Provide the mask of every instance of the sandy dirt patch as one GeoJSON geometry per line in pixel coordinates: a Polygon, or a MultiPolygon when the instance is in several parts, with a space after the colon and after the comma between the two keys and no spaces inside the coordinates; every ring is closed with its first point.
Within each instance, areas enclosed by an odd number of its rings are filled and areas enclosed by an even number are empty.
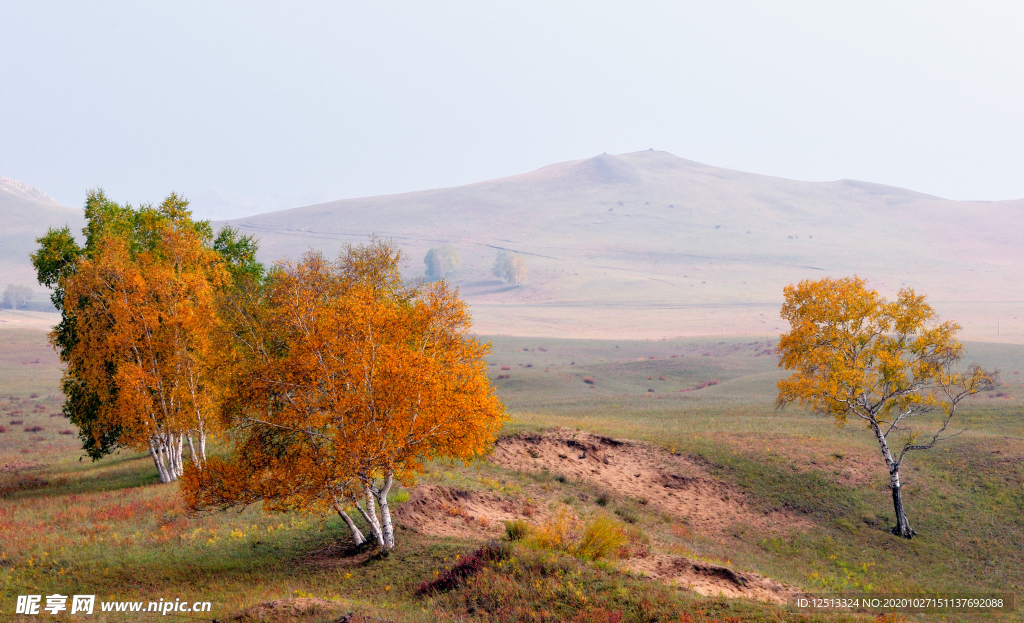
{"type": "MultiPolygon", "coordinates": [[[[296,623],[308,621],[316,617],[320,619],[329,615],[349,616],[340,614],[344,608],[340,604],[315,598],[296,598],[290,599],[276,600],[255,605],[228,619],[229,621],[243,623],[296,623]]],[[[352,619],[346,618],[345,621],[363,621],[367,619],[352,619]]]]}
{"type": "Polygon", "coordinates": [[[677,556],[657,555],[644,558],[631,559],[624,566],[632,571],[638,572],[666,583],[684,586],[702,595],[752,599],[777,603],[785,603],[788,593],[797,589],[751,572],[741,572],[722,566],[677,556]]]}
{"type": "Polygon", "coordinates": [[[573,479],[590,482],[620,496],[627,496],[652,505],[687,522],[695,533],[713,537],[720,535],[732,524],[740,523],[773,531],[796,528],[808,528],[812,525],[803,518],[788,512],[759,512],[747,504],[743,493],[736,488],[712,477],[700,466],[685,457],[672,455],[661,449],[646,443],[616,439],[568,429],[561,428],[541,434],[525,433],[500,439],[491,457],[494,463],[508,469],[536,472],[544,470],[573,479]]]}
{"type": "Polygon", "coordinates": [[[520,499],[505,497],[490,492],[470,491],[435,485],[419,485],[411,491],[409,500],[399,505],[394,514],[395,522],[404,527],[426,535],[472,538],[497,538],[504,533],[504,521],[537,516],[536,507],[520,499]]]}

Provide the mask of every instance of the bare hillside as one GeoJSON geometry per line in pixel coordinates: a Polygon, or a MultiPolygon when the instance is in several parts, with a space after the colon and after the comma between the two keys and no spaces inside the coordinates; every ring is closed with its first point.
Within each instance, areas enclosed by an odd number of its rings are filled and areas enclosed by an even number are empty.
{"type": "Polygon", "coordinates": [[[371,233],[394,239],[410,253],[409,274],[423,271],[422,257],[428,248],[448,241],[458,248],[465,264],[449,278],[471,303],[479,332],[488,333],[605,337],[656,337],[708,333],[778,333],[777,314],[783,287],[800,279],[859,274],[890,294],[905,284],[928,294],[944,316],[958,320],[972,339],[998,339],[1004,340],[1024,341],[1021,282],[1024,253],[1018,240],[1024,224],[1024,200],[993,202],[951,201],[895,187],[856,181],[803,182],[712,167],[654,150],[553,164],[529,173],[452,188],[338,201],[239,219],[230,223],[261,238],[264,261],[297,256],[312,246],[334,253],[344,241],[362,241],[371,233]],[[490,276],[490,267],[499,249],[512,249],[525,255],[532,276],[525,287],[511,289],[490,276]]]}
{"type": "Polygon", "coordinates": [[[0,290],[10,282],[38,288],[34,271],[30,265],[29,255],[35,248],[35,239],[43,235],[49,227],[62,227],[69,224],[74,232],[79,233],[85,223],[82,210],[65,207],[39,190],[17,181],[0,176],[0,290]]]}

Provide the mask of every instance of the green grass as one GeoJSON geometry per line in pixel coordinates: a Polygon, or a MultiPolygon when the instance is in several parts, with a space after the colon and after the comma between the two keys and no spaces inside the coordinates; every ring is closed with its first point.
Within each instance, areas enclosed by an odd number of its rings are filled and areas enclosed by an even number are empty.
{"type": "MultiPolygon", "coordinates": [[[[740,524],[731,525],[724,539],[691,535],[683,521],[633,499],[611,495],[593,484],[500,469],[482,460],[468,466],[441,461],[430,464],[425,482],[549,501],[585,517],[606,517],[649,535],[654,549],[727,564],[811,590],[1022,592],[1024,560],[1024,387],[1013,371],[1024,368],[1019,346],[970,345],[982,365],[1002,368],[1007,397],[974,399],[959,421],[969,430],[937,451],[913,455],[905,475],[907,511],[919,537],[907,542],[886,533],[893,518],[883,467],[872,439],[856,426],[840,427],[799,409],[774,410],[774,384],[781,376],[764,340],[701,340],[612,342],[494,338],[491,375],[512,375],[495,383],[513,418],[502,434],[561,425],[652,442],[698,461],[713,475],[741,488],[750,503],[761,510],[788,509],[808,521],[813,528],[770,533],[740,524]],[[856,484],[848,479],[850,470],[863,476],[856,484]],[[693,390],[710,379],[721,383],[693,390]]],[[[4,332],[0,363],[0,435],[0,465],[18,464],[19,470],[0,474],[0,613],[10,614],[16,595],[85,592],[118,599],[182,598],[214,601],[213,617],[223,618],[260,602],[309,595],[337,604],[339,609],[404,621],[461,620],[594,620],[616,611],[630,621],[678,619],[684,611],[697,619],[758,621],[809,620],[778,607],[734,600],[710,599],[623,572],[607,561],[590,562],[518,543],[511,567],[492,564],[444,595],[417,596],[416,587],[480,545],[460,538],[431,538],[402,529],[395,554],[386,558],[350,551],[344,525],[335,517],[263,513],[259,508],[190,518],[179,503],[175,485],[159,485],[150,458],[125,451],[95,463],[83,459],[75,435],[60,435],[68,422],[59,415],[56,362],[41,333],[4,332]],[[41,369],[32,375],[17,372],[39,357],[41,369]],[[41,433],[24,432],[31,424],[45,427],[41,433]]],[[[397,489],[392,502],[401,505],[409,494],[397,489]]]]}

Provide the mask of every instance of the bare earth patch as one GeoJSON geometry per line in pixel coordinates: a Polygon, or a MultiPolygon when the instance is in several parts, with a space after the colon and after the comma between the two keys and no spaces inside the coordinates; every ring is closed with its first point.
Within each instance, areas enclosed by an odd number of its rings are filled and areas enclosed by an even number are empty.
{"type": "Polygon", "coordinates": [[[343,608],[339,604],[324,600],[313,598],[296,598],[290,599],[276,600],[255,605],[232,617],[228,620],[243,623],[295,623],[307,621],[312,617],[339,614],[343,608]]]}
{"type": "Polygon", "coordinates": [[[503,497],[490,492],[470,491],[435,485],[419,485],[411,491],[409,500],[399,505],[394,514],[395,522],[418,533],[436,536],[445,536],[471,538],[497,537],[505,531],[503,521],[532,516],[534,508],[521,501],[503,497]]]}
{"type": "Polygon", "coordinates": [[[743,493],[734,487],[710,476],[703,468],[687,458],[673,455],[652,445],[640,442],[616,439],[563,428],[543,433],[524,433],[499,440],[491,459],[497,465],[514,470],[538,472],[544,470],[570,478],[589,482],[622,496],[626,496],[646,502],[662,511],[686,520],[695,533],[713,537],[723,534],[731,524],[740,523],[773,531],[797,528],[808,528],[812,525],[803,518],[788,512],[759,512],[747,504],[743,493]]]}
{"type": "Polygon", "coordinates": [[[684,586],[702,595],[709,596],[719,595],[731,598],[745,598],[784,604],[788,593],[796,589],[754,573],[736,571],[727,567],[701,561],[694,561],[683,557],[666,555],[658,555],[645,558],[631,559],[626,566],[630,569],[669,584],[684,586]]]}

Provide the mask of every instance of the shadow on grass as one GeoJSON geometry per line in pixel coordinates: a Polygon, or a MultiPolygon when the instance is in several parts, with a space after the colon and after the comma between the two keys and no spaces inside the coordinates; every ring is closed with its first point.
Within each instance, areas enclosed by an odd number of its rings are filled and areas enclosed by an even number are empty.
{"type": "Polygon", "coordinates": [[[59,472],[55,474],[46,474],[41,477],[44,484],[16,491],[3,495],[3,499],[15,501],[72,495],[78,495],[136,488],[159,483],[159,477],[152,465],[147,459],[136,457],[128,457],[103,464],[100,468],[82,472],[59,472]]]}

